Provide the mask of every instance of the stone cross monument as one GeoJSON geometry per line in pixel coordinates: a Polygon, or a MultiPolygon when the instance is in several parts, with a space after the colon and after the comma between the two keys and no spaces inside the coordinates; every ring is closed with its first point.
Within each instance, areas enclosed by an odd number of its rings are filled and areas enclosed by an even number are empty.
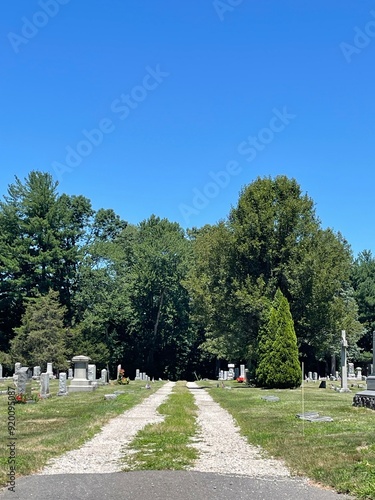
{"type": "Polygon", "coordinates": [[[341,387],[340,392],[349,392],[348,386],[347,385],[347,356],[346,352],[348,345],[346,338],[346,334],[345,330],[342,330],[341,335],[342,336],[341,343],[341,387]]]}

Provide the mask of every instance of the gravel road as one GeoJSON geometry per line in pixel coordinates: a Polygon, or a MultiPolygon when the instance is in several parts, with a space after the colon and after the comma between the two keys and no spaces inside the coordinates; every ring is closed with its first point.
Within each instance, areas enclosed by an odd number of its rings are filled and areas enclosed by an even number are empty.
{"type": "Polygon", "coordinates": [[[43,475],[60,474],[112,473],[121,471],[121,464],[120,459],[122,455],[121,449],[130,443],[138,432],[148,424],[162,421],[164,417],[157,412],[157,408],[165,401],[170,394],[175,384],[174,382],[167,382],[157,391],[135,407],[110,420],[97,435],[83,445],[80,449],[70,451],[59,457],[51,460],[50,462],[39,474],[43,475]]]}

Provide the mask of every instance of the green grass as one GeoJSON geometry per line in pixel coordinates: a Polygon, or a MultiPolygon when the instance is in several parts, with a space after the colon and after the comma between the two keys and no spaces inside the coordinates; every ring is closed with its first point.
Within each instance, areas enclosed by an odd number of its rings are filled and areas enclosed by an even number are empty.
{"type": "MultiPolygon", "coordinates": [[[[88,393],[72,393],[65,397],[57,397],[58,381],[52,381],[50,390],[52,397],[33,404],[15,404],[16,414],[16,460],[17,476],[30,474],[41,469],[51,457],[58,456],[65,452],[79,447],[86,441],[94,436],[108,420],[139,403],[162,386],[164,382],[156,382],[151,385],[151,390],[144,390],[144,382],[133,381],[128,385],[112,385],[99,387],[96,391],[88,393]],[[119,395],[116,399],[108,401],[104,399],[104,394],[111,393],[117,390],[123,390],[126,394],[119,395]]],[[[8,460],[9,452],[7,446],[9,442],[7,423],[7,395],[0,395],[0,485],[7,485],[8,460]]],[[[33,386],[33,392],[37,392],[39,386],[34,381],[33,386]]]]}
{"type": "Polygon", "coordinates": [[[368,409],[351,407],[353,396],[357,389],[351,393],[339,393],[329,389],[320,389],[314,384],[305,384],[304,389],[288,390],[264,390],[253,388],[234,382],[226,383],[232,390],[217,388],[217,382],[200,382],[200,385],[209,386],[208,391],[217,402],[231,413],[250,443],[261,446],[269,454],[284,461],[295,474],[307,476],[319,483],[364,499],[375,499],[375,411],[368,409]],[[306,411],[317,411],[322,415],[332,416],[334,422],[307,422],[296,418],[296,413],[302,413],[302,409],[306,411]],[[267,402],[260,397],[271,394],[280,397],[280,402],[267,402]]]}
{"type": "Polygon", "coordinates": [[[165,419],[160,423],[148,425],[139,432],[129,447],[133,452],[124,458],[124,470],[182,470],[192,463],[197,456],[197,450],[189,445],[196,431],[196,408],[193,396],[186,387],[185,382],[178,382],[166,402],[160,406],[158,410],[161,415],[165,415],[165,419]]]}

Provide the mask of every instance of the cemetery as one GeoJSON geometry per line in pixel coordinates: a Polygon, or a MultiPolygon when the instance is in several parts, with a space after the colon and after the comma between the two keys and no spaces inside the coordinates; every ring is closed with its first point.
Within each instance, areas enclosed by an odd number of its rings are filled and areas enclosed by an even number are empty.
{"type": "MultiPolygon", "coordinates": [[[[109,211],[82,214],[83,220],[92,217],[92,226],[79,230],[90,235],[83,259],[79,248],[71,248],[67,255],[76,254],[76,288],[69,290],[73,277],[51,272],[50,282],[40,282],[38,273],[17,277],[19,290],[2,290],[15,309],[3,310],[0,357],[0,417],[5,423],[11,407],[17,426],[17,477],[46,471],[76,473],[136,471],[145,469],[213,471],[225,474],[253,474],[252,469],[266,474],[306,476],[335,490],[374,498],[375,446],[373,428],[375,412],[375,350],[371,311],[365,310],[372,296],[362,296],[375,269],[375,259],[365,252],[354,262],[345,244],[331,232],[323,230],[312,212],[312,201],[303,196],[296,181],[280,175],[274,179],[258,179],[245,188],[226,225],[211,226],[188,237],[176,223],[153,216],[138,226],[128,225],[109,211]],[[267,227],[277,228],[281,221],[273,220],[275,205],[279,214],[295,213],[296,218],[281,223],[301,233],[296,241],[285,237],[286,252],[297,260],[279,263],[277,242],[263,234],[262,224],[257,226],[258,242],[249,248],[247,219],[257,221],[260,215],[251,201],[260,197],[267,210],[267,227]],[[256,248],[266,248],[270,259],[265,268],[260,255],[250,253],[256,248]],[[262,447],[265,456],[253,461],[251,447],[262,447]],[[242,447],[250,462],[235,455],[242,447]],[[247,441],[237,441],[237,425],[247,441]],[[233,441],[236,450],[223,454],[233,441]],[[96,452],[84,455],[92,445],[96,452]],[[112,237],[103,243],[103,233],[112,237]],[[270,194],[281,193],[278,200],[270,194]],[[327,262],[324,255],[334,256],[327,262]]],[[[63,206],[65,211],[58,220],[74,218],[67,198],[60,198],[46,173],[33,172],[21,192],[26,199],[40,196],[30,186],[39,185],[56,203],[51,218],[63,206]]],[[[22,248],[20,263],[14,256],[13,269],[29,258],[29,247],[23,248],[16,235],[7,234],[8,241],[17,240],[22,248]]],[[[7,468],[0,465],[0,482],[6,486],[7,468]]],[[[0,448],[0,464],[7,464],[6,447],[0,448]]],[[[0,206],[0,221],[7,218],[9,206],[0,206]]],[[[7,431],[15,432],[11,421],[7,431]]]]}

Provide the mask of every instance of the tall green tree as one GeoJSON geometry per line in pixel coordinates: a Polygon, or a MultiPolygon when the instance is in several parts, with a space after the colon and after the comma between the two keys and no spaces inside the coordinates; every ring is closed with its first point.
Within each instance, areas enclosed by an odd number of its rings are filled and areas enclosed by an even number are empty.
{"type": "Polygon", "coordinates": [[[3,342],[1,347],[6,348],[14,327],[20,325],[20,319],[24,311],[24,298],[35,296],[36,291],[44,295],[51,289],[58,291],[62,304],[66,306],[67,319],[72,316],[71,299],[77,286],[76,273],[80,249],[85,237],[86,226],[93,212],[89,201],[82,196],[57,195],[57,184],[49,173],[32,171],[23,183],[17,176],[15,182],[8,187],[8,193],[0,204],[0,327],[3,342]]]}
{"type": "Polygon", "coordinates": [[[137,228],[127,227],[119,239],[119,244],[123,253],[123,259],[118,266],[118,272],[126,290],[127,300],[125,306],[128,312],[128,326],[125,336],[125,342],[128,346],[125,352],[139,367],[143,367],[152,376],[167,376],[175,379],[181,376],[186,368],[192,341],[189,314],[190,310],[188,293],[183,283],[190,263],[190,245],[182,229],[177,223],[151,216],[150,218],[140,223],[137,228]]]}
{"type": "Polygon", "coordinates": [[[370,250],[365,250],[358,255],[353,264],[351,276],[351,281],[354,291],[354,297],[358,305],[359,320],[365,329],[365,334],[359,342],[359,345],[369,354],[372,350],[372,334],[375,329],[375,259],[370,250]]]}
{"type": "Polygon", "coordinates": [[[256,373],[258,384],[265,387],[276,388],[294,388],[299,386],[301,382],[301,371],[299,360],[297,341],[292,317],[287,299],[283,296],[282,292],[278,289],[269,316],[269,320],[260,337],[259,342],[259,362],[256,373]]]}
{"type": "Polygon", "coordinates": [[[64,307],[60,305],[58,293],[51,290],[45,295],[28,299],[25,312],[22,318],[22,322],[21,326],[15,329],[16,336],[12,339],[10,354],[14,362],[20,362],[28,366],[34,366],[39,365],[45,369],[48,362],[53,362],[56,369],[63,370],[68,368],[69,362],[67,355],[66,336],[66,329],[64,326],[64,307]]]}
{"type": "MultiPolygon", "coordinates": [[[[339,344],[338,336],[348,312],[344,310],[344,291],[348,289],[351,264],[351,252],[349,246],[342,236],[329,229],[323,230],[315,213],[313,200],[303,193],[297,182],[284,176],[273,178],[259,178],[242,190],[237,205],[231,211],[228,220],[197,234],[194,247],[196,268],[191,289],[195,309],[204,309],[201,319],[204,323],[207,339],[203,345],[217,354],[238,361],[246,357],[254,367],[257,362],[256,350],[259,331],[266,320],[272,299],[279,287],[290,304],[299,345],[302,353],[310,363],[330,356],[339,344]]],[[[353,342],[359,339],[357,326],[353,335],[353,342]]],[[[352,321],[356,322],[355,311],[352,307],[352,321]]]]}

